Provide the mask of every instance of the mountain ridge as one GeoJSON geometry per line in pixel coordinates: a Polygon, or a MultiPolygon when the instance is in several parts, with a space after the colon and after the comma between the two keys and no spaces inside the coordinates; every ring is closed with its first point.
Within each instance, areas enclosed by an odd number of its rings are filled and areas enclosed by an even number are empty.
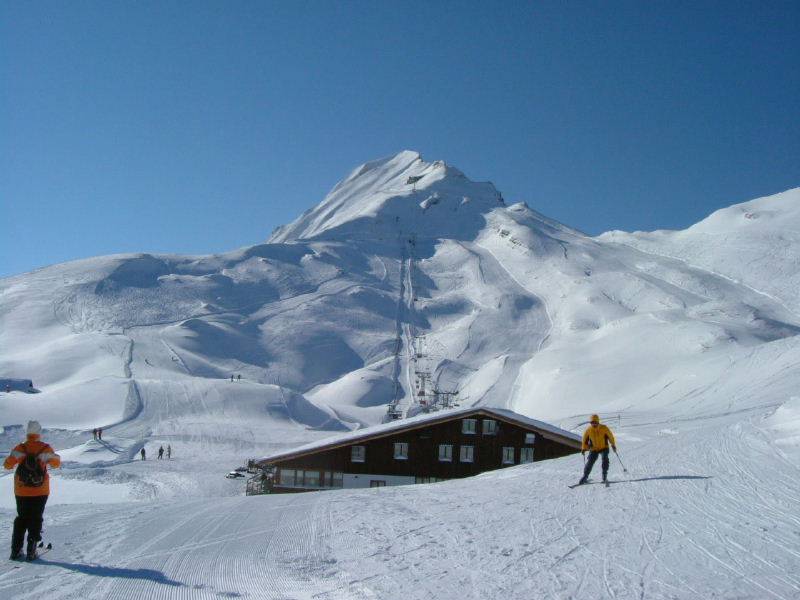
{"type": "MultiPolygon", "coordinates": [[[[42,392],[32,406],[11,395],[0,397],[4,426],[20,423],[32,412],[59,427],[80,430],[99,420],[125,432],[196,427],[232,406],[226,399],[230,374],[241,374],[247,383],[237,389],[240,426],[254,440],[279,423],[289,440],[325,428],[352,428],[381,422],[391,404],[410,414],[421,409],[417,394],[433,388],[459,390],[461,402],[511,408],[537,418],[558,419],[590,410],[618,410],[651,396],[666,404],[682,397],[666,365],[706,364],[714,374],[763,344],[796,337],[800,321],[790,302],[761,289],[764,281],[798,277],[795,247],[789,244],[782,257],[769,252],[782,219],[793,223],[797,189],[786,192],[776,213],[767,198],[747,204],[769,228],[751,242],[774,259],[759,271],[759,281],[742,282],[720,270],[704,269],[662,248],[653,253],[646,235],[611,232],[592,238],[518,203],[507,205],[492,183],[476,183],[443,161],[425,162],[417,152],[406,151],[356,167],[319,204],[273,234],[266,243],[210,255],[124,254],[75,261],[0,280],[0,376],[32,379],[42,392]],[[81,416],[67,416],[59,406],[73,402],[81,416]],[[628,374],[627,364],[640,364],[638,376],[628,374]],[[420,344],[426,345],[424,364],[417,362],[420,344]],[[202,409],[188,399],[194,396],[205,398],[202,409]],[[647,341],[643,353],[640,340],[666,340],[662,346],[647,341]],[[428,383],[420,383],[420,372],[430,372],[428,383]]],[[[727,264],[735,264],[731,245],[704,248],[727,264]]]]}

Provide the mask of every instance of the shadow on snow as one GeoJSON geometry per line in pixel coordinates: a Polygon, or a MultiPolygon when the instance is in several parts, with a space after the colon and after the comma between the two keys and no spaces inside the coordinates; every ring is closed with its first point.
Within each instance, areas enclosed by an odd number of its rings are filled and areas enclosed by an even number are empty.
{"type": "Polygon", "coordinates": [[[132,579],[139,579],[170,586],[181,587],[185,587],[186,584],[173,580],[166,576],[163,572],[152,569],[133,569],[118,567],[112,567],[55,561],[39,559],[39,563],[43,565],[60,567],[69,570],[93,576],[132,579]]]}
{"type": "Polygon", "coordinates": [[[667,475],[665,476],[658,476],[632,479],[628,479],[609,481],[610,484],[630,482],[639,482],[661,480],[700,480],[711,479],[712,476],[679,475],[667,475]]]}
{"type": "Polygon", "coordinates": [[[98,439],[96,440],[92,440],[97,442],[108,450],[115,454],[119,454],[124,453],[125,449],[121,447],[113,445],[105,440],[98,439]]]}

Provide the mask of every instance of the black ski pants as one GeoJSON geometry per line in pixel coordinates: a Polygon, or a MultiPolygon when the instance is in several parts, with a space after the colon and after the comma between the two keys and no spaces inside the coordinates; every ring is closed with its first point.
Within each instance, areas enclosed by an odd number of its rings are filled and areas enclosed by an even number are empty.
{"type": "Polygon", "coordinates": [[[12,551],[17,552],[22,550],[26,530],[28,533],[28,540],[38,542],[41,538],[41,533],[43,521],[43,513],[49,496],[15,496],[16,500],[17,516],[14,521],[12,540],[12,551]]]}
{"type": "Polygon", "coordinates": [[[602,465],[602,475],[604,480],[606,479],[609,468],[609,448],[598,451],[589,451],[589,455],[584,468],[584,479],[588,479],[588,478],[599,455],[602,455],[601,467],[602,465]]]}

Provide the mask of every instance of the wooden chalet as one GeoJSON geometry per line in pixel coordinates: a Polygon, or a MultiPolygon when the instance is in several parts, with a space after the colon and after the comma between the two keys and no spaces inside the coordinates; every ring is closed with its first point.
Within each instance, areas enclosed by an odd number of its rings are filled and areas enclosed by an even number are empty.
{"type": "Polygon", "coordinates": [[[443,411],[419,416],[354,431],[260,459],[255,464],[269,473],[271,493],[298,492],[327,489],[375,487],[434,482],[470,476],[499,468],[569,455],[580,451],[581,440],[578,435],[505,409],[480,407],[443,411]]]}

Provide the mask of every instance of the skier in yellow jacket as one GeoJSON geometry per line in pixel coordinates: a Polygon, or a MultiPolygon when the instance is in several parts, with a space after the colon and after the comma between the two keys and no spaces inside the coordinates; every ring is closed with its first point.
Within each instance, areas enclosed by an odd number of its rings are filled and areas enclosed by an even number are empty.
{"type": "Polygon", "coordinates": [[[25,534],[27,530],[27,543],[26,560],[36,559],[36,545],[41,539],[41,532],[43,520],[43,513],[50,491],[49,482],[48,465],[54,468],[60,467],[61,459],[53,450],[51,446],[41,440],[42,426],[36,421],[29,421],[27,429],[26,441],[17,445],[4,462],[4,468],[9,469],[17,467],[14,482],[17,516],[14,522],[11,552],[11,560],[20,559],[25,534]]]}
{"type": "Polygon", "coordinates": [[[585,463],[584,474],[578,484],[585,484],[599,455],[602,455],[602,479],[606,483],[609,466],[609,444],[616,453],[616,444],[614,436],[610,429],[606,425],[600,424],[600,419],[597,414],[593,414],[590,419],[590,426],[585,430],[582,440],[582,454],[585,458],[586,451],[589,451],[589,456],[585,463]]]}

